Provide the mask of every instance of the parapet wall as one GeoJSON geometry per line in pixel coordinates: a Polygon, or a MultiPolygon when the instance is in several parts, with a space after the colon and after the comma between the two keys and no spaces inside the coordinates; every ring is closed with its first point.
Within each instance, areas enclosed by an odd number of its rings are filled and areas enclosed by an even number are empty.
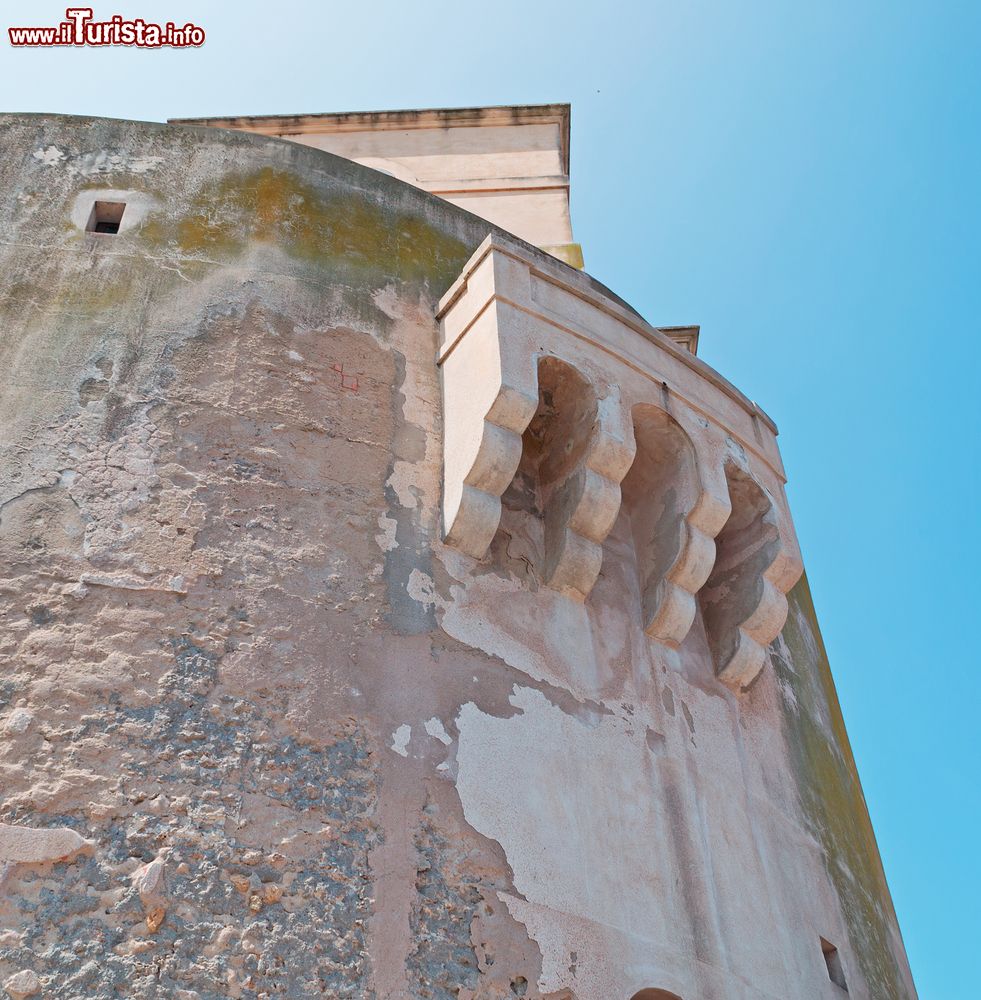
{"type": "Polygon", "coordinates": [[[245,133],[50,116],[0,117],[0,863],[0,983],[11,997],[206,999],[280,996],[432,1000],[649,1000],[835,1000],[846,987],[854,1000],[916,997],[809,599],[800,568],[771,421],[673,337],[646,324],[598,283],[434,196],[319,150],[245,133]]]}

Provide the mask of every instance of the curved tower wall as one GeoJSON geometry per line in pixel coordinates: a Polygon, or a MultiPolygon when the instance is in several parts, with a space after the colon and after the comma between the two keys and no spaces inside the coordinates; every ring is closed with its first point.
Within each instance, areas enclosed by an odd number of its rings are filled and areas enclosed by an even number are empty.
{"type": "Polygon", "coordinates": [[[0,119],[0,371],[0,658],[0,978],[12,996],[119,997],[625,998],[813,1000],[817,997],[913,998],[915,994],[799,560],[772,421],[727,382],[585,275],[423,191],[321,151],[243,133],[53,116],[0,119]],[[122,206],[117,232],[89,232],[110,206],[122,206]]]}

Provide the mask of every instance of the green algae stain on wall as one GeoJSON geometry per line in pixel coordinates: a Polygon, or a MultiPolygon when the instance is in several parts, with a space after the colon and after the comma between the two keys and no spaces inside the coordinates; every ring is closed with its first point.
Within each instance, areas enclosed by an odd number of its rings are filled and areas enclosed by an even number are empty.
{"type": "Polygon", "coordinates": [[[878,850],[844,724],[806,577],[788,594],[789,615],[781,637],[770,649],[782,692],[786,737],[791,750],[801,803],[810,828],[823,847],[827,869],[836,890],[849,933],[852,961],[858,964],[874,1000],[909,1000],[913,995],[908,990],[893,947],[899,933],[878,850]]]}
{"type": "Polygon", "coordinates": [[[289,171],[266,167],[249,173],[233,174],[206,185],[193,195],[185,215],[171,223],[162,220],[143,229],[147,241],[175,241],[183,255],[228,258],[239,256],[254,242],[277,245],[292,258],[310,264],[330,264],[331,268],[369,282],[372,275],[419,283],[427,281],[442,290],[454,279],[471,252],[461,241],[446,234],[421,217],[384,206],[361,191],[321,191],[289,171]]]}

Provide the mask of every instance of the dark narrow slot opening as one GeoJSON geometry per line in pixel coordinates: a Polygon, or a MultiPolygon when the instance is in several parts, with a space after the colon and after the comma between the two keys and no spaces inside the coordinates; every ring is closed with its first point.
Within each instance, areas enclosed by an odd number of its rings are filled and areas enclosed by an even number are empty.
{"type": "Polygon", "coordinates": [[[116,235],[119,231],[120,225],[126,205],[122,202],[95,201],[87,226],[85,231],[109,235],[116,235]]]}
{"type": "Polygon", "coordinates": [[[840,956],[837,948],[822,937],[820,941],[829,977],[833,983],[834,983],[847,993],[848,989],[840,956]]]}

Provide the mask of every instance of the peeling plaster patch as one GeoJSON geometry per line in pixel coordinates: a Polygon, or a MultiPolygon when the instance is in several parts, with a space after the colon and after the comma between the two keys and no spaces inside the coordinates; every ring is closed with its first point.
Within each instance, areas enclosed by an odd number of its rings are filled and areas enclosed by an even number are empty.
{"type": "Polygon", "coordinates": [[[440,409],[438,384],[429,365],[421,365],[413,360],[416,353],[410,339],[418,335],[405,324],[396,324],[393,335],[394,345],[404,359],[403,379],[400,387],[402,416],[406,424],[427,432],[426,457],[431,458],[436,449],[436,439],[431,433],[435,421],[434,416],[440,409]]]}
{"type": "MultiPolygon", "coordinates": [[[[439,481],[426,457],[434,447],[430,428],[413,422],[408,411],[408,400],[414,391],[409,388],[420,380],[419,365],[406,362],[406,355],[396,350],[394,354],[396,371],[395,406],[402,410],[404,421],[393,441],[393,458],[386,483],[385,494],[389,515],[396,523],[395,545],[386,556],[384,573],[387,584],[391,622],[402,634],[421,634],[432,629],[435,623],[434,604],[416,601],[407,593],[412,572],[417,569],[427,573],[431,565],[431,540],[438,532],[435,514],[439,485],[439,481]]],[[[398,339],[407,333],[398,326],[394,335],[398,339]]]]}
{"type": "Polygon", "coordinates": [[[391,748],[394,752],[404,757],[408,757],[407,747],[411,737],[411,727],[407,724],[401,724],[393,733],[393,740],[391,748]]]}
{"type": "Polygon", "coordinates": [[[69,166],[69,174],[83,177],[106,173],[123,172],[133,174],[144,174],[157,168],[166,162],[166,158],[162,156],[133,156],[101,150],[97,153],[91,152],[75,158],[69,166]]]}
{"type": "Polygon", "coordinates": [[[431,607],[442,606],[443,603],[437,595],[434,580],[427,574],[414,568],[410,573],[406,590],[410,597],[427,609],[431,607]]]}
{"type": "MultiPolygon", "coordinates": [[[[505,718],[484,714],[473,702],[463,705],[458,717],[457,788],[467,820],[477,831],[501,844],[514,875],[514,889],[528,900],[524,910],[541,907],[554,923],[558,913],[576,918],[566,923],[581,926],[584,920],[636,934],[642,926],[649,941],[670,938],[668,922],[684,903],[675,897],[676,873],[663,845],[670,843],[666,813],[656,795],[646,729],[609,714],[587,723],[562,711],[537,690],[517,686],[510,700],[522,713],[505,718]]],[[[569,951],[578,950],[584,967],[589,949],[557,928],[553,936],[535,937],[543,952],[544,968],[567,970],[569,951]]],[[[549,990],[569,984],[548,982],[549,990]]]]}
{"type": "Polygon", "coordinates": [[[298,363],[304,361],[303,356],[294,350],[289,350],[287,353],[287,357],[292,361],[298,363]]]}
{"type": "Polygon", "coordinates": [[[376,291],[373,296],[373,301],[376,307],[391,319],[395,320],[400,318],[400,305],[398,295],[395,288],[392,284],[388,284],[383,288],[376,291]]]}
{"type": "Polygon", "coordinates": [[[425,724],[425,731],[432,737],[437,739],[445,745],[449,745],[452,741],[452,739],[446,730],[441,720],[436,717],[431,717],[425,724]]]}
{"type": "Polygon", "coordinates": [[[540,692],[518,687],[510,701],[524,713],[504,719],[485,715],[472,703],[464,706],[459,717],[458,788],[466,819],[482,834],[498,841],[513,872],[516,894],[497,892],[513,919],[524,925],[542,952],[542,970],[537,989],[544,995],[573,988],[577,997],[610,997],[611,971],[595,935],[616,929],[618,955],[622,967],[640,966],[650,961],[652,942],[668,939],[684,902],[676,894],[681,876],[669,847],[668,818],[650,782],[652,763],[645,732],[634,729],[627,721],[606,715],[596,726],[586,725],[550,704],[540,692]],[[575,975],[569,971],[570,954],[577,952],[575,975]],[[488,759],[496,763],[492,773],[487,767],[488,759]]]}
{"type": "Polygon", "coordinates": [[[391,486],[401,506],[407,509],[415,509],[417,505],[417,500],[414,488],[418,487],[418,479],[419,473],[414,464],[402,461],[395,461],[387,485],[391,486]]]}
{"type": "Polygon", "coordinates": [[[52,144],[45,149],[39,149],[33,153],[33,157],[46,166],[55,166],[62,160],[67,158],[66,154],[52,144]]]}
{"type": "Polygon", "coordinates": [[[448,634],[464,643],[503,660],[536,680],[562,687],[584,701],[593,699],[596,693],[587,682],[597,674],[594,644],[588,613],[582,604],[546,589],[533,593],[515,590],[504,581],[487,574],[473,579],[467,587],[451,587],[451,601],[446,604],[440,624],[448,634]],[[527,622],[534,622],[538,627],[530,628],[527,622]]]}
{"type": "Polygon", "coordinates": [[[388,552],[393,550],[397,546],[396,537],[398,522],[385,514],[380,514],[378,520],[378,524],[381,532],[373,537],[383,552],[388,552]]]}
{"type": "MultiPolygon", "coordinates": [[[[542,908],[531,904],[508,893],[498,892],[498,897],[505,906],[512,919],[525,926],[531,939],[537,942],[542,952],[542,968],[541,977],[537,985],[541,992],[550,993],[568,985],[567,969],[566,964],[569,952],[564,947],[564,938],[559,921],[554,920],[550,923],[536,918],[542,908]]],[[[577,988],[582,988],[583,984],[572,972],[577,988]]]]}

